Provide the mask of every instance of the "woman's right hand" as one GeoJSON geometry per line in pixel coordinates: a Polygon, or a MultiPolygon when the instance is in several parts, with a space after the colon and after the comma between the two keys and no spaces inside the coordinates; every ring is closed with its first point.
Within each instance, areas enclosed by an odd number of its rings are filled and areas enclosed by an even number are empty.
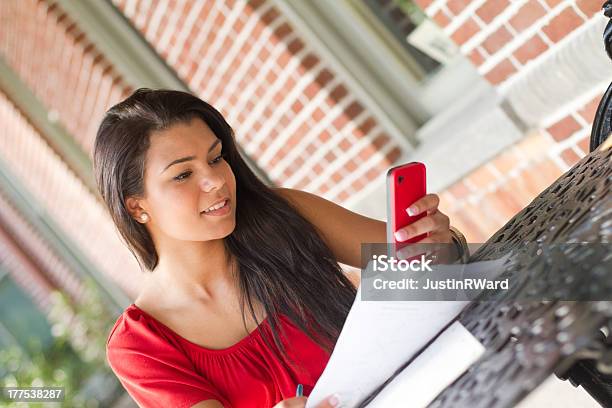
{"type": "MultiPolygon", "coordinates": [[[[303,397],[297,397],[286,399],[277,404],[272,408],[304,408],[308,397],[301,396],[303,397]]],[[[332,395],[319,404],[316,408],[336,408],[339,404],[339,400],[336,395],[332,395]]]]}

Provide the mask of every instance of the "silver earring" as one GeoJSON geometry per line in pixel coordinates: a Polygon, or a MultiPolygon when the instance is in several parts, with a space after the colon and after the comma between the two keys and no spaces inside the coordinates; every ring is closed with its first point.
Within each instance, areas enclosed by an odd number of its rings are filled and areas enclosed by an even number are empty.
{"type": "Polygon", "coordinates": [[[144,223],[148,221],[149,219],[149,217],[147,213],[142,213],[140,216],[140,220],[144,223]]]}

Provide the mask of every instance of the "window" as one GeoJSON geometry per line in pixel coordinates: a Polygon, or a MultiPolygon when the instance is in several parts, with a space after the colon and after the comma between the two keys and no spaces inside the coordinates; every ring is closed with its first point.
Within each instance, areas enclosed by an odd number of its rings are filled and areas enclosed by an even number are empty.
{"type": "Polygon", "coordinates": [[[394,38],[398,45],[402,47],[417,64],[420,70],[419,75],[426,76],[435,73],[441,66],[440,62],[410,43],[409,36],[414,33],[418,26],[427,21],[427,18],[420,8],[414,4],[413,0],[365,0],[365,4],[376,18],[388,31],[394,38]]]}

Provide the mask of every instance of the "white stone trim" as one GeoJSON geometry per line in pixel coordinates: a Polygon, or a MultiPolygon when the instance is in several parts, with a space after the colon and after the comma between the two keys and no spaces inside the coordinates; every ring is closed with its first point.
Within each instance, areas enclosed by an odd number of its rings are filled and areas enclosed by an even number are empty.
{"type": "Polygon", "coordinates": [[[530,126],[536,127],[552,121],[548,117],[562,117],[574,100],[582,95],[592,92],[594,88],[601,87],[603,83],[612,81],[611,68],[611,62],[604,51],[602,36],[607,20],[604,16],[598,15],[571,34],[561,43],[550,52],[533,64],[525,67],[521,74],[499,88],[521,119],[530,126]]]}

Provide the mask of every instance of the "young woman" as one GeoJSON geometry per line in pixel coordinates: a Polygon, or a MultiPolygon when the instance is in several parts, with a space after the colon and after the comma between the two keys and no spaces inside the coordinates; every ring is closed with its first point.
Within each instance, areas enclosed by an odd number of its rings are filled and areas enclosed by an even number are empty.
{"type": "MultiPolygon", "coordinates": [[[[107,356],[110,366],[133,399],[142,407],[304,407],[306,397],[295,397],[297,383],[303,385],[304,394],[308,396],[326,364],[356,294],[356,287],[341,269],[337,262],[359,267],[361,242],[386,242],[385,223],[352,212],[311,193],[285,188],[269,188],[254,175],[237,151],[232,128],[215,108],[193,95],[179,91],[140,89],[107,112],[97,132],[94,148],[94,171],[99,191],[121,236],[143,269],[141,293],[121,315],[107,338],[107,356]]],[[[410,236],[429,233],[422,242],[451,242],[448,217],[437,210],[438,196],[431,193],[416,203],[417,210],[429,214],[404,230],[410,236]]],[[[338,406],[338,399],[332,396],[322,407],[338,406]]]]}

